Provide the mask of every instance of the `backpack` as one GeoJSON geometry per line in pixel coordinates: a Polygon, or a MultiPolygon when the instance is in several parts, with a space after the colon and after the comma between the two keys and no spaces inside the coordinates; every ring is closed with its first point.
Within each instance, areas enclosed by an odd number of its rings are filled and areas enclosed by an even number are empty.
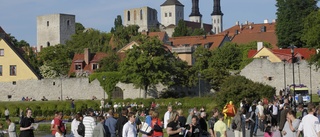
{"type": "Polygon", "coordinates": [[[83,123],[81,121],[78,126],[78,127],[77,131],[79,135],[84,136],[85,134],[85,127],[83,123]]]}
{"type": "Polygon", "coordinates": [[[233,119],[232,124],[231,126],[234,131],[237,127],[237,125],[233,119]]]}

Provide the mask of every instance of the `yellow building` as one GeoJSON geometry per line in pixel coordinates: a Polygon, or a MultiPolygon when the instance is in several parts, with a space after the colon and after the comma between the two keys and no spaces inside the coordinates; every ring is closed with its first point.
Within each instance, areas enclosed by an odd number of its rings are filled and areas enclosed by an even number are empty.
{"type": "Polygon", "coordinates": [[[0,82],[11,82],[15,83],[15,81],[23,80],[36,79],[40,79],[40,77],[31,66],[23,57],[12,43],[9,37],[1,27],[0,28],[0,82]]]}

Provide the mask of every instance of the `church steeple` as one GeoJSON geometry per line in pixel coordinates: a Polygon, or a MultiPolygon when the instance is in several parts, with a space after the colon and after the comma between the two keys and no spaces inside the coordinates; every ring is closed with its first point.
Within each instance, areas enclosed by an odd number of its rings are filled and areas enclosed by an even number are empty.
{"type": "Polygon", "coordinates": [[[202,16],[199,11],[199,0],[192,0],[192,11],[190,15],[189,16],[189,17],[194,16],[198,16],[202,17],[202,16]]]}
{"type": "Polygon", "coordinates": [[[212,19],[212,32],[215,34],[221,33],[223,30],[223,18],[222,20],[223,13],[221,11],[220,0],[214,0],[214,2],[213,11],[211,15],[212,19]]]}
{"type": "Polygon", "coordinates": [[[221,15],[222,17],[223,13],[221,11],[220,0],[214,0],[213,13],[212,11],[211,15],[221,15]]]}
{"type": "Polygon", "coordinates": [[[190,15],[189,16],[189,20],[193,22],[201,22],[202,15],[200,14],[199,9],[199,0],[192,0],[192,11],[190,15]]]}

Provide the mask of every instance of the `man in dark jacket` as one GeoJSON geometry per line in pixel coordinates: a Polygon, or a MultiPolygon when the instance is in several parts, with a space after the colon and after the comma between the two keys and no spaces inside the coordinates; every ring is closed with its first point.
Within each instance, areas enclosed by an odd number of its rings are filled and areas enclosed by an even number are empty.
{"type": "Polygon", "coordinates": [[[280,111],[280,116],[279,129],[280,133],[282,131],[284,126],[286,122],[286,118],[287,114],[290,109],[290,107],[288,103],[285,103],[281,112],[280,111]]]}
{"type": "Polygon", "coordinates": [[[118,137],[122,137],[122,131],[123,127],[128,121],[127,117],[125,116],[127,116],[127,112],[128,112],[126,108],[122,109],[121,115],[122,114],[117,121],[116,125],[116,129],[118,134],[118,137]]]}

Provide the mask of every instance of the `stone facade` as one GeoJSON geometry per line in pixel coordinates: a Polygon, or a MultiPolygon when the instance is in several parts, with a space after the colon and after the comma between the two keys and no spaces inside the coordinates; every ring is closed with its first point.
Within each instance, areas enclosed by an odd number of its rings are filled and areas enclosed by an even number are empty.
{"type": "MultiPolygon", "coordinates": [[[[271,62],[266,59],[255,59],[242,70],[241,71],[240,75],[247,77],[249,79],[253,80],[253,81],[262,83],[275,87],[278,95],[280,90],[285,88],[285,85],[289,85],[293,83],[293,73],[292,67],[293,65],[290,63],[285,63],[285,68],[283,62],[273,63],[271,62]]],[[[294,65],[295,84],[303,84],[312,89],[312,93],[315,95],[318,89],[316,88],[320,86],[320,80],[318,79],[320,76],[320,72],[316,71],[315,66],[309,67],[308,62],[307,62],[303,60],[299,62],[299,66],[296,62],[294,65]],[[311,78],[310,75],[310,70],[311,72],[311,78]],[[311,79],[311,84],[310,81],[310,77],[311,79]]]]}
{"type": "Polygon", "coordinates": [[[222,26],[223,22],[222,17],[221,15],[212,15],[212,31],[214,34],[218,34],[222,32],[223,30],[223,24],[222,26]]]}
{"type": "Polygon", "coordinates": [[[157,12],[156,10],[149,7],[144,7],[140,8],[136,8],[127,10],[124,11],[124,23],[122,23],[126,26],[131,25],[137,25],[140,27],[138,31],[140,32],[145,31],[147,31],[152,28],[158,28],[158,25],[157,12]]]}
{"type": "Polygon", "coordinates": [[[75,34],[75,15],[63,14],[49,14],[51,15],[47,15],[39,16],[37,18],[37,50],[40,51],[42,46],[43,47],[53,46],[59,44],[65,44],[65,42],[71,38],[71,35],[75,34]]]}

